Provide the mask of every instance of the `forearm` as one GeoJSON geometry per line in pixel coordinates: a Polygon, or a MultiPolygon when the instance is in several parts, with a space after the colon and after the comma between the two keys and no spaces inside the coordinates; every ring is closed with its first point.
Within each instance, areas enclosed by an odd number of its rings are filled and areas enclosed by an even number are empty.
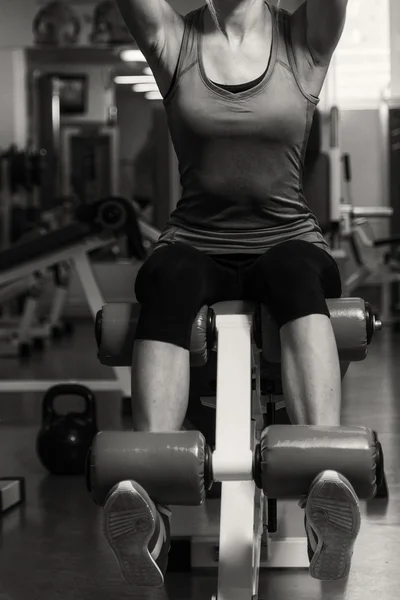
{"type": "Polygon", "coordinates": [[[165,16],[165,7],[170,7],[165,0],[116,0],[117,6],[128,28],[137,42],[141,40],[147,41],[157,34],[161,27],[165,16]]]}

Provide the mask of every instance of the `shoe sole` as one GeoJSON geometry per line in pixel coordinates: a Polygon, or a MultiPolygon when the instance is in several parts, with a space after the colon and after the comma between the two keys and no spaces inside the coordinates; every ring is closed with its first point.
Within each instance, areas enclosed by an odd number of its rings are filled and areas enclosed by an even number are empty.
{"type": "Polygon", "coordinates": [[[164,583],[164,578],[158,566],[152,557],[148,549],[148,544],[155,531],[155,523],[154,510],[151,501],[144,489],[137,484],[130,484],[121,483],[115,491],[109,497],[104,506],[104,534],[118,561],[122,575],[126,582],[137,587],[161,587],[164,583]]]}
{"type": "Polygon", "coordinates": [[[310,565],[310,573],[313,578],[321,580],[337,580],[347,578],[349,574],[354,545],[360,530],[361,522],[361,517],[358,498],[351,484],[337,473],[333,472],[327,472],[312,487],[306,505],[306,514],[308,522],[312,527],[318,539],[318,545],[310,565]]]}

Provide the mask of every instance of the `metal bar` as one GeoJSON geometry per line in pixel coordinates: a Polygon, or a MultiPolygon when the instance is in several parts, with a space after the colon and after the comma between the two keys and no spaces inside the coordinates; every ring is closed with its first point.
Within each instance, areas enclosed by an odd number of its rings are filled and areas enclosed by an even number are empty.
{"type": "Polygon", "coordinates": [[[35,272],[43,270],[65,261],[69,261],[73,259],[78,255],[84,253],[88,254],[93,251],[106,247],[115,242],[115,237],[93,237],[76,244],[72,244],[65,247],[56,252],[29,260],[0,274],[0,285],[28,276],[35,272]]]}
{"type": "Polygon", "coordinates": [[[46,391],[50,388],[61,383],[72,384],[79,384],[87,387],[96,392],[111,392],[116,391],[121,392],[121,384],[116,380],[76,380],[72,379],[54,380],[38,380],[21,379],[17,380],[0,380],[0,393],[15,393],[38,392],[42,392],[46,391]]]}
{"type": "MultiPolygon", "coordinates": [[[[100,311],[105,303],[103,295],[95,277],[88,255],[84,252],[74,257],[73,263],[83,289],[94,320],[95,322],[98,311],[100,311]]],[[[131,397],[131,371],[129,367],[113,367],[113,370],[119,383],[119,387],[124,397],[131,397]]]]}
{"type": "Polygon", "coordinates": [[[252,377],[251,335],[252,321],[252,315],[234,314],[218,315],[216,321],[218,336],[217,375],[216,436],[216,449],[213,456],[213,464],[214,480],[219,481],[243,481],[252,479],[252,465],[253,461],[252,450],[252,377]]]}

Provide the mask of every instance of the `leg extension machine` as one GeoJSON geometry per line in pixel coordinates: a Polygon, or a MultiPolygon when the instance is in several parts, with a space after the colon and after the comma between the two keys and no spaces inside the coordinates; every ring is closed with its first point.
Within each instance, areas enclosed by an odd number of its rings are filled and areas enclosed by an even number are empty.
{"type": "MultiPolygon", "coordinates": [[[[360,499],[373,499],[383,473],[382,451],[376,433],[364,427],[318,427],[269,424],[267,405],[261,388],[266,383],[278,384],[276,373],[280,358],[279,331],[265,307],[245,302],[226,302],[203,308],[198,315],[192,329],[191,364],[199,367],[207,362],[210,352],[217,351],[216,446],[214,453],[200,432],[147,433],[128,431],[104,431],[97,435],[88,459],[88,486],[96,503],[102,507],[109,492],[119,481],[132,479],[141,484],[157,504],[201,506],[213,481],[222,482],[217,600],[254,600],[258,594],[261,543],[262,533],[268,521],[268,507],[278,500],[298,500],[307,493],[315,477],[324,470],[338,471],[350,481],[360,499]],[[268,371],[276,374],[269,378],[268,371]]],[[[343,298],[328,301],[341,362],[364,361],[374,332],[380,328],[369,306],[362,299],[343,298]]],[[[130,304],[105,305],[97,316],[96,331],[100,362],[112,366],[130,366],[134,339],[130,304]]]]}

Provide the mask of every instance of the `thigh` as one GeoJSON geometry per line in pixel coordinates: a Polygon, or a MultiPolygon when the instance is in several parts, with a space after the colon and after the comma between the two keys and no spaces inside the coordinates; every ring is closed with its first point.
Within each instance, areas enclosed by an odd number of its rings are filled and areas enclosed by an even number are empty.
{"type": "Polygon", "coordinates": [[[298,240],[293,240],[273,247],[253,263],[243,274],[243,293],[250,300],[266,303],[280,326],[291,320],[312,314],[329,314],[325,299],[340,297],[342,292],[340,274],[336,263],[330,255],[314,244],[298,240]]]}
{"type": "Polygon", "coordinates": [[[135,290],[137,299],[141,306],[140,315],[136,332],[136,339],[164,342],[189,350],[192,326],[198,312],[202,306],[229,299],[235,292],[237,285],[236,271],[218,264],[209,256],[186,244],[174,243],[155,250],[139,271],[136,281],[135,290]]]}
{"type": "Polygon", "coordinates": [[[335,260],[326,252],[319,247],[311,243],[298,240],[293,240],[275,246],[262,255],[244,270],[242,277],[242,283],[245,295],[250,299],[260,301],[265,294],[265,286],[272,290],[275,286],[283,286],[287,288],[297,282],[305,286],[309,285],[317,279],[320,284],[326,298],[337,298],[341,296],[342,292],[340,273],[335,260]]]}
{"type": "Polygon", "coordinates": [[[154,251],[141,268],[136,279],[135,290],[136,296],[139,303],[154,302],[160,303],[170,299],[177,305],[186,305],[190,300],[199,308],[204,304],[209,304],[226,300],[235,295],[237,286],[237,280],[233,271],[220,265],[212,259],[212,257],[186,244],[180,243],[168,244],[154,251]]]}

